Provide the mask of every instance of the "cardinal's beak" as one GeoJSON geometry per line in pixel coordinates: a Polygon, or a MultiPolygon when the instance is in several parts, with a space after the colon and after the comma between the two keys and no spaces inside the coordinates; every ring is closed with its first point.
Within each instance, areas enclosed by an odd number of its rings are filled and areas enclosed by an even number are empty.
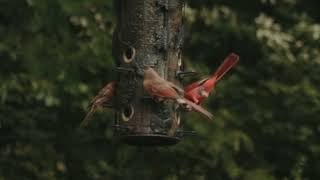
{"type": "Polygon", "coordinates": [[[136,72],[138,76],[143,77],[144,77],[144,69],[137,69],[137,71],[136,72]]]}
{"type": "Polygon", "coordinates": [[[137,75],[141,76],[139,77],[144,77],[144,71],[148,70],[150,67],[151,66],[145,65],[144,64],[142,70],[141,68],[137,68],[137,72],[136,70],[137,75]]]}
{"type": "Polygon", "coordinates": [[[209,97],[209,93],[207,92],[203,89],[201,91],[200,89],[200,94],[201,96],[206,98],[209,97]]]}
{"type": "Polygon", "coordinates": [[[153,66],[145,64],[143,66],[144,70],[147,70],[153,66]]]}

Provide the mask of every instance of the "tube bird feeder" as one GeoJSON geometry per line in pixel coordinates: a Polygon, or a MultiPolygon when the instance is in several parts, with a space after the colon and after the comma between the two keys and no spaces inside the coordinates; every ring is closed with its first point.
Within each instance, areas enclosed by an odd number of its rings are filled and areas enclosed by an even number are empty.
{"type": "Polygon", "coordinates": [[[152,66],[163,78],[179,85],[179,76],[183,74],[182,63],[182,52],[181,48],[183,41],[183,28],[182,23],[184,1],[180,0],[114,0],[117,13],[117,24],[113,36],[113,55],[117,65],[117,85],[115,121],[114,131],[117,138],[121,141],[129,144],[140,145],[172,145],[178,143],[182,137],[182,127],[180,123],[180,110],[175,108],[173,102],[158,102],[151,98],[145,91],[143,87],[143,69],[144,65],[152,66]]]}

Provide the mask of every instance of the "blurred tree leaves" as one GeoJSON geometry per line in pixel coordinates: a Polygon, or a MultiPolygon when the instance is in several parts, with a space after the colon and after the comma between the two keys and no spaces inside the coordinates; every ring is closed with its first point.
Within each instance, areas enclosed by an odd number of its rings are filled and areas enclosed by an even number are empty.
{"type": "Polygon", "coordinates": [[[249,179],[319,179],[320,157],[319,135],[320,127],[318,115],[320,111],[320,75],[320,16],[318,12],[319,2],[315,0],[306,1],[298,0],[223,1],[219,0],[213,1],[207,0],[189,1],[185,11],[186,29],[186,40],[184,54],[190,68],[197,69],[202,77],[215,70],[229,52],[237,52],[241,58],[240,63],[221,81],[205,106],[215,114],[215,119],[211,122],[204,121],[196,114],[185,115],[183,121],[186,129],[194,129],[199,134],[187,138],[177,146],[157,148],[137,148],[115,143],[112,137],[112,128],[113,114],[109,111],[96,114],[94,123],[86,129],[79,129],[78,125],[83,117],[90,98],[107,82],[113,79],[112,70],[115,66],[111,54],[112,33],[115,26],[113,0],[12,0],[8,1],[0,0],[0,7],[0,132],[0,179],[169,179],[249,179]]]}

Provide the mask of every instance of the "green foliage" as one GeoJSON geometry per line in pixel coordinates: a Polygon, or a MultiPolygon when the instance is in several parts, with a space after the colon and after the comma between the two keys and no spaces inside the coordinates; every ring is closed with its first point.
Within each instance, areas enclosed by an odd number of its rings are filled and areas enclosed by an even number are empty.
{"type": "Polygon", "coordinates": [[[319,2],[315,0],[305,1],[300,0],[216,1],[206,0],[190,1],[185,11],[186,28],[185,57],[190,67],[198,70],[204,76],[215,69],[228,53],[235,52],[240,55],[242,61],[218,85],[213,95],[205,105],[215,116],[214,122],[203,121],[197,114],[191,114],[184,118],[185,129],[195,129],[199,135],[186,138],[177,146],[162,148],[138,148],[114,143],[111,127],[113,118],[112,112],[98,113],[95,117],[96,121],[87,129],[78,128],[90,98],[107,82],[113,78],[112,71],[115,65],[111,55],[112,32],[115,26],[115,20],[112,0],[12,0],[0,2],[0,139],[0,180],[33,179],[163,179],[171,180],[184,179],[244,179],[248,180],[297,179],[319,179],[320,157],[319,133],[320,127],[318,116],[320,112],[320,17],[318,12],[319,2]]]}

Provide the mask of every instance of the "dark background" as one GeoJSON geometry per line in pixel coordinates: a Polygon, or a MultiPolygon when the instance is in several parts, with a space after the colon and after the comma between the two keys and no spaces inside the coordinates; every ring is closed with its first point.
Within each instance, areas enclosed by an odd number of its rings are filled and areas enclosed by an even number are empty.
{"type": "Polygon", "coordinates": [[[71,179],[127,179],[202,180],[207,179],[226,180],[230,179],[263,180],[281,179],[286,180],[320,179],[320,86],[320,3],[316,0],[236,0],[190,0],[185,10],[185,35],[184,58],[188,63],[188,67],[199,71],[202,76],[212,73],[231,51],[240,55],[241,61],[218,84],[215,91],[204,106],[216,115],[213,121],[207,121],[197,114],[190,113],[182,119],[186,130],[196,130],[198,135],[185,138],[179,145],[170,147],[148,148],[135,147],[119,144],[114,141],[112,132],[113,114],[111,110],[97,113],[89,127],[81,130],[78,126],[85,114],[86,107],[91,99],[103,85],[115,78],[111,70],[115,68],[111,53],[112,33],[115,27],[115,20],[112,0],[0,0],[0,180],[71,179]]]}

